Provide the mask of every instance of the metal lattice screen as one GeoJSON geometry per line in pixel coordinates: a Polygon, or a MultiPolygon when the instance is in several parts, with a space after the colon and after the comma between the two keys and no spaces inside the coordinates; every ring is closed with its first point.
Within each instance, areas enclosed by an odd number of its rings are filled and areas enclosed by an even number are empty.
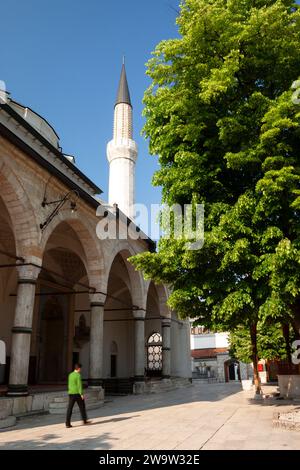
{"type": "Polygon", "coordinates": [[[154,333],[149,337],[148,341],[147,352],[147,360],[148,370],[151,371],[161,371],[162,369],[162,336],[158,333],[154,333]]]}

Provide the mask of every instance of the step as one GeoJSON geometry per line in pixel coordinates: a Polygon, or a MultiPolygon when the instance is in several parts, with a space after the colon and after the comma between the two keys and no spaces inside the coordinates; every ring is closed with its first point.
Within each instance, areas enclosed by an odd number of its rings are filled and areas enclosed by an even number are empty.
{"type": "MultiPolygon", "coordinates": [[[[64,407],[49,407],[49,413],[52,414],[57,414],[62,415],[60,414],[65,414],[67,410],[67,405],[64,407]]],[[[97,401],[99,402],[91,403],[87,403],[86,406],[86,410],[92,410],[100,408],[104,405],[104,402],[102,401],[97,401]]],[[[73,410],[73,414],[80,414],[80,411],[77,405],[75,403],[73,410]]]]}
{"type": "Polygon", "coordinates": [[[31,410],[33,411],[28,411],[24,413],[19,413],[15,415],[18,420],[29,417],[33,417],[38,416],[47,415],[50,413],[46,410],[31,410]]]}
{"type": "Polygon", "coordinates": [[[49,410],[54,409],[66,409],[66,408],[68,404],[67,400],[66,402],[57,402],[59,403],[54,402],[50,403],[49,406],[49,410]]]}
{"type": "Polygon", "coordinates": [[[66,395],[67,396],[60,397],[56,397],[53,399],[53,403],[63,403],[67,401],[68,401],[68,396],[66,395]]]}
{"type": "Polygon", "coordinates": [[[0,430],[8,428],[14,426],[16,423],[16,417],[14,416],[10,416],[3,419],[0,419],[0,430]]]}

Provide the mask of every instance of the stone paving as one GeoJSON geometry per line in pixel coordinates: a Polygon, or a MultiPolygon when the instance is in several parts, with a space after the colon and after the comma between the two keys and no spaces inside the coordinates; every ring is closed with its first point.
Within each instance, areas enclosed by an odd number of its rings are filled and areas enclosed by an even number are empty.
{"type": "Polygon", "coordinates": [[[47,415],[23,418],[14,428],[0,432],[0,449],[89,449],[106,450],[115,449],[164,450],[235,449],[280,449],[285,450],[300,449],[300,432],[272,427],[273,414],[277,412],[299,409],[299,405],[288,405],[279,400],[276,404],[267,404],[249,399],[252,393],[242,391],[239,384],[217,384],[195,383],[189,387],[167,392],[149,395],[117,397],[109,398],[103,408],[89,412],[89,416],[93,421],[91,426],[82,426],[77,416],[73,422],[74,428],[65,429],[63,416],[47,415]]]}

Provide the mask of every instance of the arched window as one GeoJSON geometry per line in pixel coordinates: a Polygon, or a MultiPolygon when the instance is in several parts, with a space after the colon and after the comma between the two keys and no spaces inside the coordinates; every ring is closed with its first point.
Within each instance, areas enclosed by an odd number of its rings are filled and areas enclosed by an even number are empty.
{"type": "Polygon", "coordinates": [[[160,372],[162,369],[162,337],[160,333],[155,332],[148,338],[147,349],[147,367],[149,372],[160,372]]]}

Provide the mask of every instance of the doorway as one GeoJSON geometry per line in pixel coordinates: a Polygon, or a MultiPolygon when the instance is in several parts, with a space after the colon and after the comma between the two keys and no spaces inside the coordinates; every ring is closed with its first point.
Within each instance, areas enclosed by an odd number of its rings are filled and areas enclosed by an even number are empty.
{"type": "Polygon", "coordinates": [[[39,347],[38,383],[56,383],[65,382],[67,375],[67,321],[68,317],[67,300],[51,294],[41,305],[40,310],[39,347]]]}

